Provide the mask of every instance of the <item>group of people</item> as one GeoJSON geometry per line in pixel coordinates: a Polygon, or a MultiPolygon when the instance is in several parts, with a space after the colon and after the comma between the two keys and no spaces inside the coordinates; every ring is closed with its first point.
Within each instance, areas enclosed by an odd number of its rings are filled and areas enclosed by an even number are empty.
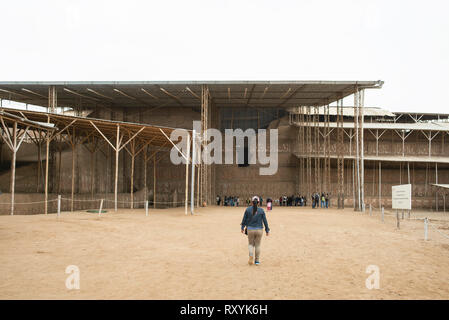
{"type": "Polygon", "coordinates": [[[321,205],[321,208],[329,208],[330,204],[330,198],[328,193],[326,193],[322,192],[321,195],[317,192],[316,192],[311,196],[312,198],[312,208],[319,208],[321,205]]]}
{"type": "MultiPolygon", "coordinates": [[[[217,195],[216,198],[216,204],[219,206],[223,205],[224,206],[234,206],[238,207],[240,203],[240,198],[237,196],[224,196],[222,201],[221,195],[217,195]]],[[[250,206],[252,202],[252,198],[247,198],[245,201],[247,206],[250,206]]],[[[258,202],[259,206],[263,206],[263,199],[262,197],[258,197],[258,202]]],[[[271,199],[267,199],[267,203],[271,201],[271,199]]]]}
{"type": "Polygon", "coordinates": [[[307,198],[303,196],[299,195],[295,196],[294,195],[290,196],[286,196],[284,195],[275,201],[277,205],[284,206],[306,206],[307,204],[307,198]]]}
{"type": "MultiPolygon", "coordinates": [[[[307,206],[307,197],[299,194],[299,195],[286,196],[286,195],[279,197],[279,199],[275,199],[273,204],[280,206],[307,206]]],[[[329,208],[330,204],[330,198],[328,193],[320,193],[316,192],[311,195],[312,204],[312,208],[329,208]]],[[[217,195],[216,199],[216,203],[219,207],[220,205],[227,206],[237,206],[241,205],[239,196],[224,196],[223,201],[221,196],[217,195]]],[[[263,207],[263,198],[258,195],[258,205],[263,207]]],[[[252,203],[252,199],[248,197],[245,201],[246,206],[250,206],[252,203]]],[[[271,204],[273,201],[271,198],[267,198],[266,202],[271,204]]]]}
{"type": "Polygon", "coordinates": [[[217,205],[220,206],[220,205],[227,206],[237,206],[238,208],[240,200],[239,197],[235,196],[224,196],[223,201],[223,203],[221,197],[218,195],[217,194],[216,201],[217,205]]]}

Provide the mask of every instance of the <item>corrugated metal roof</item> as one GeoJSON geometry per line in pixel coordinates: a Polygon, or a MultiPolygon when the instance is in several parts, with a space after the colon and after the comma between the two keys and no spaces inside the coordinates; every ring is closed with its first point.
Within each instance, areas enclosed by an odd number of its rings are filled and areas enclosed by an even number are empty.
{"type": "Polygon", "coordinates": [[[96,105],[110,107],[144,107],[155,108],[175,106],[198,108],[200,104],[201,91],[202,85],[207,85],[214,103],[217,107],[240,107],[244,106],[255,107],[269,107],[284,108],[301,105],[324,105],[353,94],[357,88],[382,88],[383,81],[108,81],[86,82],[82,81],[40,82],[26,81],[24,82],[0,82],[0,98],[46,107],[48,103],[48,91],[50,86],[57,86],[58,106],[67,107],[79,106],[80,98],[83,102],[83,107],[90,107],[96,105]]]}

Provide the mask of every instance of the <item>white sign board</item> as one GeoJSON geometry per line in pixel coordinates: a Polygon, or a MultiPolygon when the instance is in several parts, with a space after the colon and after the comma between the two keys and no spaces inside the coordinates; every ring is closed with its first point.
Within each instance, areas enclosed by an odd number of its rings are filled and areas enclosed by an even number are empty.
{"type": "Polygon", "coordinates": [[[411,184],[405,184],[407,185],[402,185],[392,186],[392,209],[411,210],[411,184]]]}

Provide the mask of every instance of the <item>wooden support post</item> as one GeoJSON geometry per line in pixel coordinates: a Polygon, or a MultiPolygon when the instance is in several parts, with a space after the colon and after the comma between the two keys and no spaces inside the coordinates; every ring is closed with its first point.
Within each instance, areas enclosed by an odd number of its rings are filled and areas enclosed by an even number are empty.
{"type": "Polygon", "coordinates": [[[192,156],[191,171],[192,169],[191,176],[191,213],[193,216],[194,212],[194,198],[195,178],[195,174],[196,154],[196,132],[194,129],[192,132],[192,156]]]}
{"type": "Polygon", "coordinates": [[[379,181],[378,190],[379,188],[378,192],[379,202],[379,207],[383,206],[382,205],[381,196],[381,186],[382,180],[381,165],[381,161],[379,161],[379,181]]]}
{"type": "MultiPolygon", "coordinates": [[[[46,139],[46,161],[45,184],[45,201],[44,208],[45,214],[48,214],[48,190],[49,168],[49,149],[51,138],[50,134],[51,133],[47,132],[46,139]]],[[[57,108],[57,90],[55,86],[51,86],[49,87],[48,96],[48,107],[47,111],[51,113],[55,113],[57,108]]],[[[47,116],[47,123],[50,123],[50,116],[47,116]]]]}
{"type": "Polygon", "coordinates": [[[132,209],[134,208],[134,173],[135,155],[135,140],[134,140],[130,142],[131,154],[131,174],[130,181],[131,179],[130,186],[131,210],[132,209]]]}
{"type": "Polygon", "coordinates": [[[201,161],[200,156],[201,158],[201,149],[200,151],[201,146],[199,144],[198,149],[198,153],[197,158],[198,158],[197,183],[197,208],[201,207],[200,206],[200,197],[201,199],[200,190],[200,184],[201,168],[201,164],[200,166],[201,161]]]}
{"type": "Polygon", "coordinates": [[[71,191],[71,212],[75,211],[74,210],[74,202],[75,182],[75,164],[76,150],[76,146],[75,142],[76,138],[75,134],[75,127],[73,130],[72,142],[71,147],[72,145],[72,172],[71,191]]]}
{"type": "Polygon", "coordinates": [[[187,215],[188,209],[188,185],[189,171],[189,167],[190,149],[190,136],[187,132],[187,155],[186,164],[185,183],[185,215],[187,215]]]}
{"type": "Polygon", "coordinates": [[[92,145],[92,149],[89,149],[89,150],[91,154],[91,173],[90,177],[91,179],[90,183],[91,195],[92,200],[94,198],[95,184],[96,165],[95,158],[95,153],[97,149],[98,145],[98,140],[94,138],[92,141],[93,147],[92,145]]]}
{"type": "Polygon", "coordinates": [[[361,200],[362,210],[364,213],[365,209],[365,202],[364,191],[365,185],[364,180],[365,182],[364,165],[364,89],[362,89],[359,94],[360,98],[359,97],[360,102],[359,106],[360,110],[360,119],[359,123],[360,129],[360,144],[361,142],[360,149],[360,174],[361,186],[360,184],[361,190],[361,200]]]}
{"type": "Polygon", "coordinates": [[[145,211],[147,217],[148,215],[148,202],[149,201],[145,200],[145,211]]]}
{"type": "Polygon", "coordinates": [[[153,161],[153,208],[156,209],[156,157],[154,154],[153,161]]]}
{"type": "Polygon", "coordinates": [[[40,187],[41,183],[40,179],[41,177],[41,165],[42,167],[41,152],[42,144],[41,139],[39,139],[37,144],[38,152],[38,162],[37,179],[36,192],[39,192],[40,187]]]}
{"type": "Polygon", "coordinates": [[[17,143],[17,122],[14,122],[13,129],[13,139],[12,143],[13,147],[12,150],[11,171],[10,189],[11,195],[11,212],[10,210],[11,215],[14,215],[15,192],[15,175],[16,163],[17,143]]]}
{"type": "Polygon", "coordinates": [[[144,153],[144,197],[146,202],[148,199],[148,194],[147,177],[147,157],[148,147],[146,147],[144,153]]]}
{"type": "Polygon", "coordinates": [[[353,207],[355,211],[356,209],[356,199],[355,182],[355,158],[352,162],[353,166],[352,167],[352,180],[353,196],[353,207]]]}
{"type": "MultiPolygon", "coordinates": [[[[47,132],[46,139],[46,161],[45,178],[45,182],[44,199],[45,203],[44,204],[44,208],[45,214],[48,214],[48,189],[49,169],[49,154],[50,138],[49,134],[51,133],[47,132]]],[[[49,121],[49,116],[48,118],[48,123],[49,121]]]]}
{"type": "Polygon", "coordinates": [[[0,118],[2,123],[4,132],[6,136],[4,141],[8,146],[12,152],[11,169],[10,191],[11,195],[11,210],[10,212],[12,216],[14,214],[15,196],[15,182],[16,160],[16,155],[22,143],[24,138],[28,131],[28,127],[20,132],[17,127],[17,121],[14,121],[13,128],[12,137],[2,118],[0,118]]]}
{"type": "MultiPolygon", "coordinates": [[[[438,184],[438,163],[435,163],[435,184],[438,184]]],[[[438,199],[438,191],[435,192],[436,208],[437,213],[439,208],[438,199]]],[[[438,190],[436,187],[435,190],[438,190]]]]}
{"type": "Polygon", "coordinates": [[[114,194],[114,208],[116,212],[118,208],[118,176],[119,162],[120,142],[120,127],[121,126],[117,125],[116,137],[115,154],[115,175],[114,194]]]}
{"type": "Polygon", "coordinates": [[[62,193],[61,192],[61,182],[62,164],[62,150],[60,145],[58,148],[58,194],[62,193]]]}

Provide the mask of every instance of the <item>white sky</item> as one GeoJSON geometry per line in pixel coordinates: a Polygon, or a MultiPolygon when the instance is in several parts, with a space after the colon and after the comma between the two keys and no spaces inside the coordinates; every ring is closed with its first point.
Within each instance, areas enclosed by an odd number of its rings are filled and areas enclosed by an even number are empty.
{"type": "Polygon", "coordinates": [[[271,0],[230,0],[140,1],[50,0],[31,1],[2,1],[0,20],[1,39],[0,54],[0,81],[85,80],[275,80],[385,80],[384,89],[367,92],[364,105],[384,107],[392,111],[449,112],[447,92],[449,85],[449,0],[408,1],[314,0],[305,1],[271,0]]]}

